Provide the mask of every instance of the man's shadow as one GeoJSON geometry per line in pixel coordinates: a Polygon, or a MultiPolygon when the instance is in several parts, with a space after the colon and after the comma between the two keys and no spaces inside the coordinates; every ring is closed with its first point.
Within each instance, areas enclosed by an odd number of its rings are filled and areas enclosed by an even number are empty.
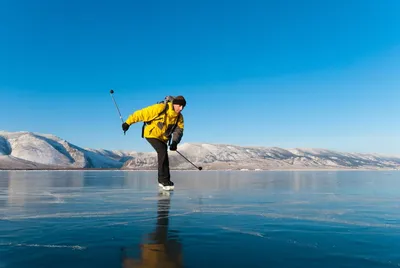
{"type": "Polygon", "coordinates": [[[172,192],[164,191],[161,190],[158,195],[157,220],[155,232],[148,234],[148,241],[140,245],[140,249],[141,253],[138,259],[127,256],[127,252],[123,248],[122,267],[127,268],[135,267],[146,268],[154,268],[158,267],[169,268],[174,268],[183,267],[182,246],[176,234],[169,232],[169,215],[172,192]]]}

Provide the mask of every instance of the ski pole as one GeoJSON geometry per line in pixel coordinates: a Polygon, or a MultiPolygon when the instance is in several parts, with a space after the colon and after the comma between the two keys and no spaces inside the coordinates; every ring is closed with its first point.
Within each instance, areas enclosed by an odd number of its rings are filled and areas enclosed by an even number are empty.
{"type": "MultiPolygon", "coordinates": [[[[112,98],[116,108],[118,112],[120,118],[122,122],[123,124],[124,122],[124,121],[121,114],[117,104],[113,96],[114,91],[111,89],[110,92],[112,98]]],[[[124,134],[125,136],[125,131],[124,134]]]]}
{"type": "Polygon", "coordinates": [[[123,124],[124,122],[124,120],[123,120],[119,109],[115,100],[113,96],[114,91],[113,91],[111,88],[110,93],[115,105],[118,112],[121,120],[122,122],[123,124]]]}
{"type": "Polygon", "coordinates": [[[202,167],[200,167],[202,166],[198,167],[189,160],[179,152],[180,151],[174,150],[186,160],[199,170],[202,170],[202,167]]]}

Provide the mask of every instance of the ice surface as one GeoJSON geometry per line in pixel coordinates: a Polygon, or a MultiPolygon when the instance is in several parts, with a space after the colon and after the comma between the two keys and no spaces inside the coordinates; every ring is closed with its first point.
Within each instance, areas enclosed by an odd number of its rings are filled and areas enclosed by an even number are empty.
{"type": "Polygon", "coordinates": [[[221,267],[224,263],[234,267],[240,264],[250,267],[263,267],[262,263],[274,263],[280,267],[292,267],[303,262],[309,267],[339,267],[344,262],[331,262],[340,256],[354,266],[373,264],[377,267],[391,264],[400,266],[396,246],[400,240],[400,222],[398,197],[400,193],[400,172],[355,171],[303,172],[272,172],[172,171],[175,190],[167,193],[157,189],[156,172],[98,171],[1,171],[0,176],[0,228],[3,234],[0,238],[0,252],[4,265],[14,264],[13,267],[39,267],[49,265],[55,261],[52,255],[69,261],[59,263],[60,267],[82,266],[89,267],[109,266],[113,267],[134,262],[146,262],[145,254],[155,251],[161,254],[167,254],[169,260],[183,260],[188,267],[221,267]],[[198,260],[199,254],[208,258],[198,260]],[[324,261],[313,264],[316,258],[324,261]]]}

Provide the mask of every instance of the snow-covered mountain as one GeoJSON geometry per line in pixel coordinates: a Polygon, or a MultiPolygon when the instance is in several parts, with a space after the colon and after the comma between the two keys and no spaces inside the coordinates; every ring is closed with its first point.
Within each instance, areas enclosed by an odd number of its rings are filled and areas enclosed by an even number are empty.
{"type": "MultiPolygon", "coordinates": [[[[185,143],[178,146],[179,152],[197,166],[201,166],[205,170],[235,170],[246,169],[253,170],[258,169],[262,170],[293,169],[400,169],[400,157],[394,156],[384,156],[376,154],[346,153],[323,149],[285,149],[273,147],[246,147],[231,145],[213,144],[185,143]]],[[[157,169],[156,152],[139,152],[100,150],[78,147],[62,139],[52,135],[27,132],[10,132],[0,131],[0,169],[36,169],[81,168],[114,168],[143,170],[144,169],[157,169]]],[[[195,169],[195,167],[176,152],[169,152],[169,157],[171,169],[195,169]]]]}
{"type": "Polygon", "coordinates": [[[120,168],[129,157],[129,153],[113,152],[102,150],[83,149],[53,135],[43,134],[28,132],[10,132],[0,131],[0,169],[32,169],[55,168],[120,168]]]}
{"type": "MultiPolygon", "coordinates": [[[[180,145],[177,150],[197,166],[201,166],[205,169],[213,170],[226,169],[238,170],[243,169],[255,170],[259,169],[263,170],[292,169],[400,169],[400,157],[388,156],[383,156],[376,154],[346,153],[322,149],[285,149],[273,147],[245,147],[232,145],[214,144],[191,144],[180,145]]],[[[155,154],[142,155],[140,158],[133,158],[124,164],[123,169],[140,169],[153,167],[156,163],[155,154]]],[[[194,169],[192,165],[175,152],[169,152],[169,158],[171,167],[178,169],[194,169]]]]}

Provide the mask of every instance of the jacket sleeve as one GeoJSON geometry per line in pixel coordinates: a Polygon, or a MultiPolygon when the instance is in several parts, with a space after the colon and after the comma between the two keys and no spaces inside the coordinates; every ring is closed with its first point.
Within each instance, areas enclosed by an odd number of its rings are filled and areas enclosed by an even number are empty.
{"type": "Polygon", "coordinates": [[[176,142],[178,144],[181,140],[183,135],[184,127],[184,119],[182,113],[180,117],[177,125],[173,133],[173,135],[172,142],[176,142]]]}
{"type": "Polygon", "coordinates": [[[165,106],[164,104],[156,104],[152,105],[136,111],[129,116],[125,122],[130,125],[141,121],[145,122],[148,121],[155,119],[160,112],[162,112],[165,106]]]}

